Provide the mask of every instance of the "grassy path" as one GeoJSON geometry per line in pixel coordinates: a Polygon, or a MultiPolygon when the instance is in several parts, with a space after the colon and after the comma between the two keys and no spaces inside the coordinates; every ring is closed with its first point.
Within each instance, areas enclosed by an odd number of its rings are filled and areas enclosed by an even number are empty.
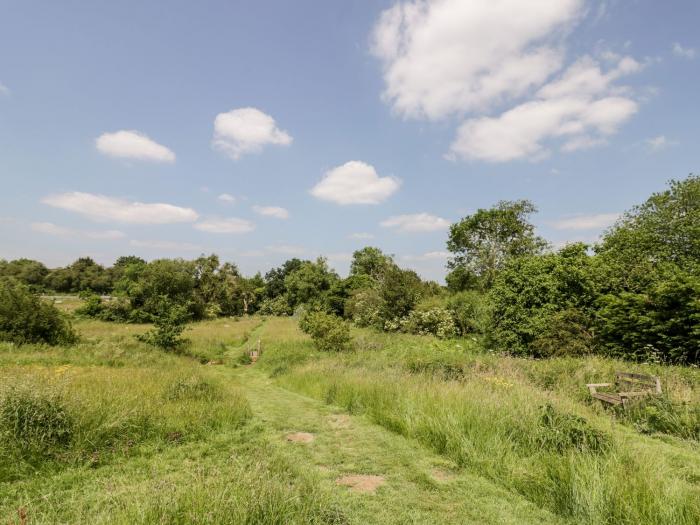
{"type": "Polygon", "coordinates": [[[496,524],[559,523],[557,517],[536,507],[517,494],[513,494],[478,476],[460,471],[444,459],[408,440],[369,422],[362,417],[352,417],[310,398],[282,389],[252,366],[232,370],[222,370],[223,374],[233,374],[246,391],[254,413],[270,439],[294,463],[307,466],[311,473],[319,478],[323,486],[336,495],[339,503],[348,513],[353,523],[456,523],[492,523],[496,524]],[[355,475],[382,476],[384,483],[373,492],[365,492],[336,484],[338,478],[355,475]],[[308,443],[287,441],[286,436],[297,432],[311,433],[314,439],[308,443]]]}

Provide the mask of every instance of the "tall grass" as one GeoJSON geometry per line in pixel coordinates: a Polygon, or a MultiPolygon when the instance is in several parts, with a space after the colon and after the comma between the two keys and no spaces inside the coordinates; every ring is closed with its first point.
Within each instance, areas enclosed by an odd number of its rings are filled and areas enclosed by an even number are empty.
{"type": "MultiPolygon", "coordinates": [[[[560,359],[549,361],[522,360],[478,352],[469,342],[457,341],[443,343],[425,338],[399,337],[395,342],[385,335],[362,331],[357,334],[363,342],[358,352],[348,355],[324,355],[315,352],[300,336],[286,342],[269,334],[275,345],[259,362],[282,386],[344,408],[351,413],[365,415],[376,423],[421,443],[450,458],[464,468],[477,473],[576,523],[605,524],[688,524],[700,522],[700,456],[695,442],[665,441],[648,438],[590,401],[584,386],[586,382],[609,380],[625,364],[600,358],[560,359]]],[[[661,374],[666,389],[676,398],[698,400],[698,385],[686,379],[698,377],[697,372],[678,367],[653,369],[636,366],[627,368],[661,374]]]]}

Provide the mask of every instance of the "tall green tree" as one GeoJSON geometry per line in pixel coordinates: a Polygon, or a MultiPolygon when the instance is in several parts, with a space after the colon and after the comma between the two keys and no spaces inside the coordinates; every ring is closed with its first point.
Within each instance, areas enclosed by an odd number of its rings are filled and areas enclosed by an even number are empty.
{"type": "Polygon", "coordinates": [[[462,283],[466,286],[473,281],[483,288],[487,289],[491,287],[497,274],[509,260],[516,257],[541,253],[547,245],[543,239],[535,235],[533,226],[529,221],[529,217],[537,211],[535,205],[526,200],[502,201],[490,209],[480,209],[451,226],[447,246],[449,251],[453,254],[447,266],[460,277],[451,279],[453,283],[462,283]]]}

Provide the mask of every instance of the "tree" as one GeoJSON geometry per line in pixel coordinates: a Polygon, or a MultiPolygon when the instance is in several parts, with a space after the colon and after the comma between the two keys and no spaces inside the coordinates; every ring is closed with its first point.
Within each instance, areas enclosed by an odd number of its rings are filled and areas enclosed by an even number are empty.
{"type": "Polygon", "coordinates": [[[328,296],[329,292],[333,286],[339,279],[338,275],[328,267],[326,259],[319,257],[315,262],[305,261],[285,278],[285,285],[290,305],[293,307],[303,304],[313,304],[318,307],[324,309],[328,309],[328,296]]]}
{"type": "Polygon", "coordinates": [[[497,273],[511,258],[541,253],[546,246],[546,242],[534,234],[534,227],[528,220],[530,215],[536,212],[536,207],[526,199],[516,201],[501,201],[495,206],[489,209],[480,209],[451,226],[447,246],[453,256],[448,263],[448,267],[454,271],[459,270],[458,278],[453,278],[453,283],[468,283],[474,279],[485,289],[491,288],[497,273]]]}
{"type": "Polygon", "coordinates": [[[31,290],[37,292],[43,290],[44,286],[44,278],[48,275],[49,271],[43,263],[29,259],[23,258],[7,262],[0,259],[0,276],[12,277],[29,286],[31,290]]]}
{"type": "Polygon", "coordinates": [[[305,262],[297,258],[294,258],[286,261],[278,268],[274,268],[267,272],[264,277],[265,283],[265,292],[267,297],[272,299],[284,294],[286,291],[285,281],[286,277],[301,266],[305,262]]]}
{"type": "Polygon", "coordinates": [[[422,282],[417,273],[411,270],[405,270],[393,265],[386,271],[379,287],[379,291],[382,301],[382,305],[380,309],[380,315],[383,320],[390,320],[399,319],[409,314],[421,297],[422,286],[422,282]]]}
{"type": "Polygon", "coordinates": [[[379,248],[371,247],[366,247],[353,253],[350,269],[350,276],[367,276],[376,281],[380,280],[389,268],[394,265],[392,257],[383,253],[379,248]]]}

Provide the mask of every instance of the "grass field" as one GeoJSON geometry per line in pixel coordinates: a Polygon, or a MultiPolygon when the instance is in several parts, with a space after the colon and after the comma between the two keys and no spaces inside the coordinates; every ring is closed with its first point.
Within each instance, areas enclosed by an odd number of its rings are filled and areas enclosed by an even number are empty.
{"type": "MultiPolygon", "coordinates": [[[[82,342],[67,348],[0,344],[0,523],[490,523],[691,524],[700,523],[700,369],[630,364],[595,357],[554,359],[545,361],[517,359],[484,353],[473,340],[440,341],[425,337],[354,330],[355,351],[344,354],[319,353],[297,328],[295,319],[253,317],[197,322],[184,334],[191,341],[182,355],[169,354],[138,342],[133,336],[148,327],[75,320],[82,342]],[[590,400],[584,383],[609,381],[617,369],[660,375],[667,399],[624,414],[607,410],[590,400]],[[246,350],[260,339],[265,352],[256,364],[247,365],[246,350]]],[[[59,305],[71,312],[77,303],[66,297],[59,305]]]]}

